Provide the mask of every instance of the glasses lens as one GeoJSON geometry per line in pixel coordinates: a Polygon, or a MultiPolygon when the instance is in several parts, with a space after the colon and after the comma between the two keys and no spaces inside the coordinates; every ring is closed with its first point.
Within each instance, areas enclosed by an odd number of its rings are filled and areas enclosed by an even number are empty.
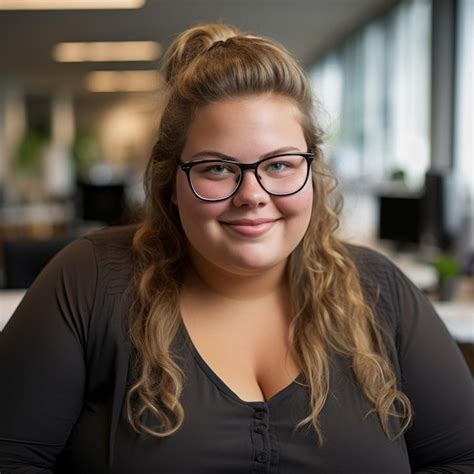
{"type": "Polygon", "coordinates": [[[305,157],[300,155],[287,155],[285,156],[273,157],[263,161],[258,165],[257,172],[260,180],[263,186],[269,193],[282,195],[295,193],[302,188],[306,181],[308,173],[308,163],[305,157]]]}
{"type": "Polygon", "coordinates": [[[223,199],[231,195],[237,187],[240,177],[240,168],[232,163],[226,163],[221,161],[211,162],[201,163],[192,167],[190,173],[191,184],[195,192],[202,198],[212,200],[219,199],[223,199]]]}

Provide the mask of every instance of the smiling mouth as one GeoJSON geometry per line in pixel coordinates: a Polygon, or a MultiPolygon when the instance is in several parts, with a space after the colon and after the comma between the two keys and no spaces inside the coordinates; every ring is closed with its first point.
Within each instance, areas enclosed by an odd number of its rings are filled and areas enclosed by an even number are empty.
{"type": "Polygon", "coordinates": [[[224,227],[234,233],[247,237],[258,237],[265,234],[273,228],[274,226],[280,219],[262,219],[258,220],[239,220],[228,222],[220,222],[224,227]]]}

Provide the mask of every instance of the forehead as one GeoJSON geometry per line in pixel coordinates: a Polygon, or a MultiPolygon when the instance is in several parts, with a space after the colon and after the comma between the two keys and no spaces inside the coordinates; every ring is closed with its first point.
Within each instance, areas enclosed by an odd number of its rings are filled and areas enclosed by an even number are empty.
{"type": "Polygon", "coordinates": [[[252,160],[256,156],[270,152],[275,149],[291,146],[305,151],[306,146],[301,121],[301,114],[296,104],[290,99],[281,95],[267,94],[262,94],[222,100],[215,103],[205,105],[198,108],[188,129],[182,157],[187,157],[204,149],[210,149],[237,157],[253,155],[252,160]]]}

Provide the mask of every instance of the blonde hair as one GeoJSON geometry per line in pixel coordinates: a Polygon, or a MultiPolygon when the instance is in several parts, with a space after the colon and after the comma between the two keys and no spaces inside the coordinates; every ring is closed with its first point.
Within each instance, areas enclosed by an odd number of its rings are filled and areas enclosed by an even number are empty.
{"type": "Polygon", "coordinates": [[[345,244],[335,236],[341,204],[334,179],[324,163],[321,151],[322,133],[313,120],[313,98],[307,77],[300,65],[281,45],[269,39],[241,33],[232,26],[220,24],[203,24],[191,28],[180,35],[171,46],[164,59],[163,72],[167,82],[167,97],[156,142],[145,175],[146,197],[146,217],[134,236],[133,246],[136,262],[136,272],[131,287],[134,297],[130,313],[130,338],[135,350],[134,381],[127,394],[128,419],[134,429],[158,437],[166,437],[177,431],[183,423],[184,413],[180,400],[185,375],[173,355],[173,342],[180,326],[179,299],[187,258],[184,236],[177,213],[170,201],[179,157],[196,107],[235,96],[268,93],[279,94],[293,100],[301,111],[303,129],[308,148],[315,156],[312,168],[314,195],[312,215],[306,234],[289,259],[289,287],[292,304],[292,319],[290,329],[290,345],[306,378],[311,403],[309,414],[296,426],[313,425],[321,443],[324,439],[317,419],[329,393],[329,361],[332,354],[340,354],[349,359],[360,389],[371,403],[387,436],[392,439],[402,434],[411,421],[411,407],[408,399],[397,387],[397,380],[383,341],[382,332],[374,316],[372,306],[364,297],[358,273],[345,244]],[[158,421],[156,427],[145,426],[141,418],[148,410],[158,421]],[[390,428],[391,420],[395,420],[399,429],[395,435],[390,428]]]}

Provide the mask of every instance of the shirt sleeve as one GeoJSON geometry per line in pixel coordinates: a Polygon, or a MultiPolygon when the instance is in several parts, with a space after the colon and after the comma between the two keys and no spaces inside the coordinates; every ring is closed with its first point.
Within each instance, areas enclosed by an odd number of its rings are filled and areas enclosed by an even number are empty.
{"type": "Polygon", "coordinates": [[[396,297],[400,312],[400,327],[398,340],[400,365],[402,374],[402,389],[409,398],[413,407],[413,422],[411,428],[404,434],[413,471],[420,474],[437,473],[474,473],[474,386],[472,377],[460,352],[445,326],[426,297],[399,270],[395,269],[396,286],[398,293],[396,297]]]}
{"type": "Polygon", "coordinates": [[[84,354],[87,341],[88,328],[97,282],[97,273],[93,244],[83,238],[75,241],[57,254],[36,279],[0,335],[0,472],[45,473],[52,472],[57,459],[66,443],[82,410],[86,371],[84,354]]]}

